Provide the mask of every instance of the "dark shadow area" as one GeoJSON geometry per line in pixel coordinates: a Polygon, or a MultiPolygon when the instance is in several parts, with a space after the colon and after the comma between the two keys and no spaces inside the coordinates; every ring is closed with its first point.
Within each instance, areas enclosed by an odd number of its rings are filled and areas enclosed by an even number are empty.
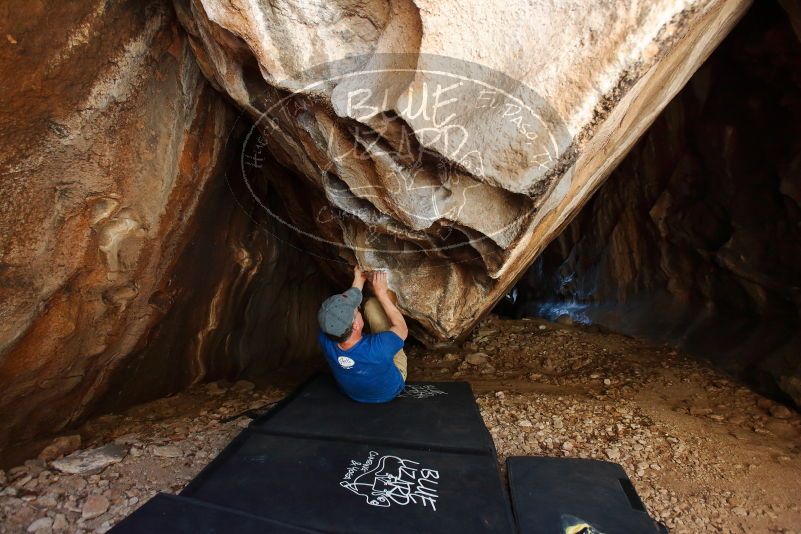
{"type": "MultiPolygon", "coordinates": [[[[333,289],[295,234],[277,222],[257,203],[244,183],[240,165],[244,138],[252,124],[241,116],[226,148],[228,160],[224,172],[209,185],[194,222],[195,234],[184,251],[171,283],[151,300],[152,305],[164,310],[163,318],[151,332],[144,346],[117,369],[108,393],[97,403],[94,414],[118,411],[138,403],[174,393],[194,383],[223,379],[246,379],[258,382],[280,368],[315,368],[319,351],[316,342],[316,315],[319,304],[333,289]]],[[[250,182],[253,191],[272,212],[280,214],[283,205],[267,180],[250,182]]]]}
{"type": "Polygon", "coordinates": [[[554,320],[566,314],[573,322],[599,324],[624,333],[676,345],[708,360],[782,402],[801,403],[801,114],[801,46],[784,11],[774,2],[758,2],[662,114],[573,222],[549,246],[496,311],[514,316],[539,316],[554,320]]]}

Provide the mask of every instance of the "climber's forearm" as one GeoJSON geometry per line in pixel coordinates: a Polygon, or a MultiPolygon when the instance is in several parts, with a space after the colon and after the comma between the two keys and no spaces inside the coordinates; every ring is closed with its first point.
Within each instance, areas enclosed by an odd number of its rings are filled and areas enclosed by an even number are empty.
{"type": "Polygon", "coordinates": [[[408,336],[408,328],[405,320],[402,314],[395,304],[392,301],[388,293],[384,293],[376,296],[382,306],[391,326],[390,330],[395,331],[403,340],[408,336]]]}
{"type": "Polygon", "coordinates": [[[363,292],[363,288],[365,284],[366,278],[363,272],[357,265],[354,269],[354,278],[351,287],[359,288],[358,289],[363,292]]]}

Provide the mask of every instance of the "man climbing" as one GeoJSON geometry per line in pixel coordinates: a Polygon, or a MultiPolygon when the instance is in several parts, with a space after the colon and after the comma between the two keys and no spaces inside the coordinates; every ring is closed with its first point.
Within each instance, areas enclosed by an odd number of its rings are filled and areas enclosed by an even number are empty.
{"type": "Polygon", "coordinates": [[[389,402],[403,390],[407,374],[407,359],[402,347],[408,334],[408,328],[400,311],[392,301],[388,290],[386,273],[382,271],[372,271],[370,279],[375,297],[370,297],[364,304],[364,314],[370,327],[370,334],[363,334],[364,319],[359,308],[362,301],[362,293],[367,277],[356,265],[352,287],[343,293],[332,296],[324,301],[318,313],[320,328],[318,339],[328,363],[341,389],[350,397],[358,402],[373,403],[389,402]]]}

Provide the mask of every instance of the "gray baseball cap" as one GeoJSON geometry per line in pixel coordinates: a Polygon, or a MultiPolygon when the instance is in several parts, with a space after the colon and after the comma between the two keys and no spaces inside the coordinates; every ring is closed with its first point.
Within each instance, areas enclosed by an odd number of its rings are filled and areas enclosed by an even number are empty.
{"type": "Polygon", "coordinates": [[[341,336],[352,325],[355,311],[361,303],[362,299],[362,292],[356,287],[351,287],[343,293],[330,297],[323,302],[318,313],[318,319],[321,329],[326,333],[335,336],[341,336]]]}

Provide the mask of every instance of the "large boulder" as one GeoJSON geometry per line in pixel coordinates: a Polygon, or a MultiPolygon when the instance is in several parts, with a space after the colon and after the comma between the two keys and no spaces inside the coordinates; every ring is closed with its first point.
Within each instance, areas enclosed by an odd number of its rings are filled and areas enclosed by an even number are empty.
{"type": "Polygon", "coordinates": [[[0,411],[3,421],[0,444],[58,430],[84,413],[88,404],[107,388],[110,372],[141,342],[160,314],[151,297],[170,280],[170,271],[181,252],[185,234],[209,178],[219,171],[218,162],[234,114],[201,74],[169,6],[159,2],[34,3],[13,0],[0,7],[7,32],[0,59],[4,75],[0,117],[0,234],[2,238],[0,273],[0,411]]]}
{"type": "Polygon", "coordinates": [[[297,175],[290,183],[277,184],[290,217],[282,222],[302,234],[342,272],[347,262],[391,270],[390,283],[417,336],[429,344],[452,341],[463,335],[500,299],[531,262],[579,210],[642,133],[747,9],[749,0],[631,0],[601,4],[577,0],[568,2],[338,1],[306,4],[282,0],[266,3],[249,0],[175,0],[176,7],[203,72],[258,122],[250,142],[242,147],[242,172],[251,183],[270,178],[260,167],[268,152],[297,175]]]}
{"type": "Polygon", "coordinates": [[[159,1],[33,3],[14,0],[0,5],[0,20],[5,21],[0,52],[0,69],[4,73],[0,103],[0,388],[0,448],[58,431],[94,410],[115,408],[172,392],[201,379],[235,374],[313,353],[313,311],[304,322],[303,311],[320,297],[303,297],[317,286],[308,268],[235,201],[225,178],[224,148],[237,111],[202,76],[170,3],[159,1]]]}

